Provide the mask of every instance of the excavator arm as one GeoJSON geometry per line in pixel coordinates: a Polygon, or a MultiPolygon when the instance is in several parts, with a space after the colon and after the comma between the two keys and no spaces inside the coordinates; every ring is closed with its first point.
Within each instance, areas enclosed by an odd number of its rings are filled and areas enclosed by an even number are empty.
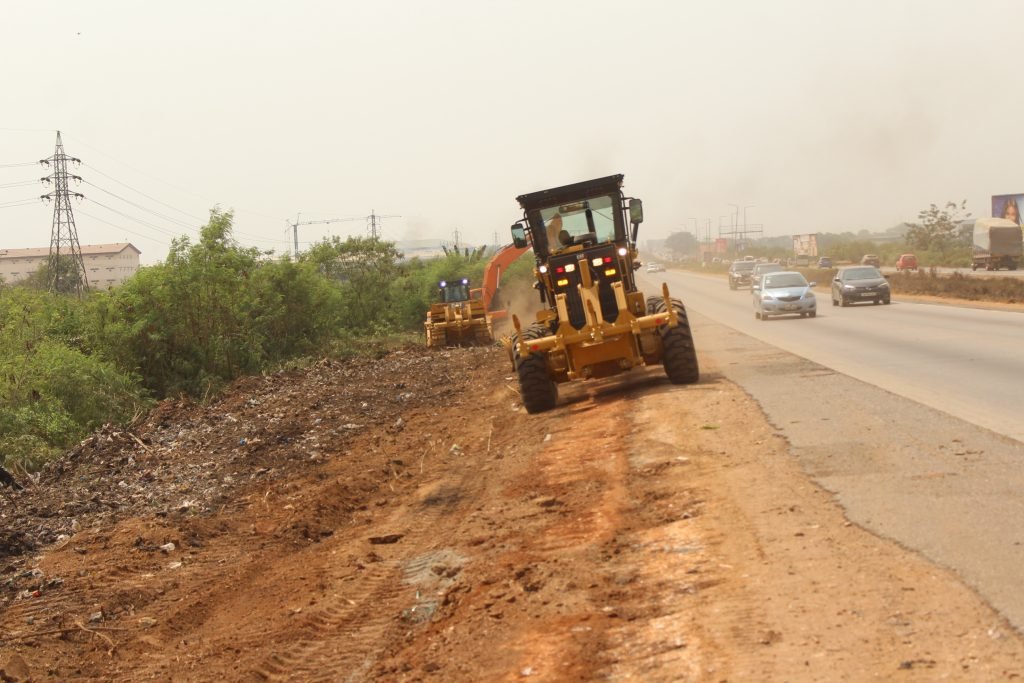
{"type": "Polygon", "coordinates": [[[493,318],[498,319],[507,317],[507,310],[492,310],[492,301],[494,306],[499,306],[500,302],[495,300],[499,290],[501,277],[507,268],[531,247],[519,247],[509,244],[499,249],[485,266],[481,291],[481,296],[486,310],[492,313],[493,318]]]}

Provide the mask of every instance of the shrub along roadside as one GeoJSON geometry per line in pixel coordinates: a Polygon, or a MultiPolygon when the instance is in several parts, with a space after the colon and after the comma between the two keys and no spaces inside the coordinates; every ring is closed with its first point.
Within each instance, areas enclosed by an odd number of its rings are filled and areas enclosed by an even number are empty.
{"type": "Polygon", "coordinates": [[[33,470],[78,441],[86,434],[109,421],[127,421],[148,405],[148,397],[138,377],[97,352],[84,334],[86,307],[76,299],[23,288],[5,288],[0,299],[0,463],[16,469],[33,470]]]}
{"type": "Polygon", "coordinates": [[[894,292],[955,298],[976,301],[1015,303],[1024,303],[1024,278],[992,276],[978,277],[955,273],[948,275],[939,275],[933,270],[901,273],[888,276],[894,292]]]}
{"type": "Polygon", "coordinates": [[[331,239],[317,244],[295,261],[239,245],[232,237],[233,214],[215,210],[197,241],[176,239],[164,263],[144,268],[120,287],[108,292],[91,292],[84,300],[45,293],[26,286],[0,287],[0,462],[32,471],[106,422],[126,422],[156,399],[185,394],[204,400],[236,377],[303,363],[312,358],[380,355],[397,346],[422,343],[422,324],[440,280],[468,276],[477,287],[487,260],[478,254],[452,255],[437,260],[403,262],[393,243],[363,238],[331,239]]]}

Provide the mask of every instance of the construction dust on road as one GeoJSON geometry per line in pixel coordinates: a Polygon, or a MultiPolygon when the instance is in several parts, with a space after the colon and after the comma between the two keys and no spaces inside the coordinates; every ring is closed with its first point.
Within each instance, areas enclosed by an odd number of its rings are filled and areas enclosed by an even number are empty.
{"type": "Polygon", "coordinates": [[[702,356],[703,377],[697,385],[672,386],[659,368],[566,388],[555,410],[532,417],[523,410],[504,350],[491,347],[441,351],[412,348],[372,361],[321,362],[307,369],[241,380],[210,406],[167,401],[126,430],[104,429],[50,468],[26,491],[0,498],[0,668],[3,680],[346,681],[713,681],[1012,680],[1024,674],[1024,642],[1005,620],[949,572],[850,523],[828,493],[806,478],[751,398],[716,372],[713,360],[702,356]]]}

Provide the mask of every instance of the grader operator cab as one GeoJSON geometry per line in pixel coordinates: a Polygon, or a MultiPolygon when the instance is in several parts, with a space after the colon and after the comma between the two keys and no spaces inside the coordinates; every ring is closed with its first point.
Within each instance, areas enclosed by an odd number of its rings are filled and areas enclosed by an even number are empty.
{"type": "Polygon", "coordinates": [[[468,278],[460,278],[452,281],[442,280],[438,285],[438,301],[431,304],[425,323],[426,342],[428,347],[484,345],[493,343],[493,330],[491,317],[487,312],[483,300],[478,296],[471,296],[481,290],[471,290],[468,278]]]}
{"type": "Polygon", "coordinates": [[[667,286],[663,283],[660,296],[645,297],[637,287],[635,272],[639,266],[636,242],[643,213],[641,200],[625,197],[621,189],[624,175],[615,175],[518,196],[525,217],[511,227],[516,247],[534,247],[536,287],[545,308],[537,312],[535,321],[524,328],[517,315],[512,317],[516,332],[511,341],[512,362],[518,376],[523,404],[529,413],[543,412],[556,406],[557,384],[573,380],[607,377],[641,365],[662,364],[671,383],[689,384],[699,380],[699,367],[685,308],[680,300],[670,298],[667,286]]]}

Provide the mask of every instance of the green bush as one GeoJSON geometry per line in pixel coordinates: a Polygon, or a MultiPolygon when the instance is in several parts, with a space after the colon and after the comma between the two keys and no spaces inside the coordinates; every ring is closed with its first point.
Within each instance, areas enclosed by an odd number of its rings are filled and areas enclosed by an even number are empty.
{"type": "Polygon", "coordinates": [[[0,294],[0,450],[7,460],[32,470],[106,422],[127,421],[147,405],[147,397],[136,376],[123,370],[111,359],[100,353],[88,335],[87,306],[78,299],[25,288],[4,288],[0,294]]]}
{"type": "MultiPolygon", "coordinates": [[[[480,250],[455,253],[439,259],[403,262],[393,243],[364,238],[323,240],[294,261],[240,246],[233,238],[233,214],[214,210],[195,243],[184,237],[174,240],[165,262],[141,269],[119,288],[106,292],[91,292],[84,299],[47,293],[38,286],[0,288],[0,446],[10,462],[33,470],[106,422],[128,422],[152,400],[183,393],[204,399],[238,376],[301,363],[319,356],[379,356],[396,347],[422,343],[422,324],[440,280],[467,277],[479,287],[488,257],[480,250]]],[[[523,257],[503,275],[503,285],[532,278],[532,259],[523,257]]]]}

